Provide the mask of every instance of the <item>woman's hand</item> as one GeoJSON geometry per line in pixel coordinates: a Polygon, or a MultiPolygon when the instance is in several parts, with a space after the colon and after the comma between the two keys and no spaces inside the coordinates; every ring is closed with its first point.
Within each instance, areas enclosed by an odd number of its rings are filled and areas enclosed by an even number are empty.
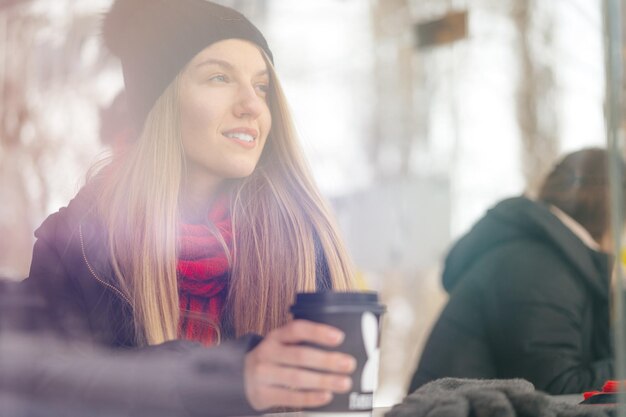
{"type": "Polygon", "coordinates": [[[298,343],[309,342],[328,347],[338,346],[343,340],[344,334],[335,328],[325,325],[303,320],[295,320],[282,327],[270,332],[258,346],[246,355],[244,376],[246,395],[252,407],[259,411],[274,407],[288,407],[297,408],[321,406],[331,401],[333,393],[347,392],[351,387],[352,382],[348,374],[352,373],[356,366],[356,360],[351,356],[343,353],[331,352],[300,345],[298,343]]]}

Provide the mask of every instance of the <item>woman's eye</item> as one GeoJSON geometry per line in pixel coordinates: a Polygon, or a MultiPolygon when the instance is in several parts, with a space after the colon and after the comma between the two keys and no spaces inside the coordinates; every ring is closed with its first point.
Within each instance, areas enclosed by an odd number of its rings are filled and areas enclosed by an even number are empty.
{"type": "Polygon", "coordinates": [[[225,83],[228,82],[228,78],[224,75],[223,74],[220,74],[212,76],[209,79],[209,81],[221,83],[225,83]]]}
{"type": "Polygon", "coordinates": [[[267,84],[258,84],[255,86],[257,90],[260,94],[264,96],[267,95],[267,94],[269,90],[269,85],[267,84]]]}

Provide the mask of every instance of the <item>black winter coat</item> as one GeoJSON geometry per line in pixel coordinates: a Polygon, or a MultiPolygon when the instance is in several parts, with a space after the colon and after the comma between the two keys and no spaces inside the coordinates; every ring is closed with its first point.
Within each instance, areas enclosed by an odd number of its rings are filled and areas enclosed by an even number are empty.
{"type": "Polygon", "coordinates": [[[554,394],[576,393],[601,387],[614,373],[609,326],[608,292],[611,260],[609,255],[590,249],[544,205],[519,196],[503,201],[490,210],[452,249],[446,259],[443,280],[444,287],[450,294],[449,300],[430,334],[410,386],[411,392],[428,381],[443,377],[492,378],[523,378],[532,382],[538,389],[554,394]]]}
{"type": "Polygon", "coordinates": [[[57,324],[55,330],[67,337],[85,339],[100,345],[111,347],[132,347],[136,346],[131,303],[117,286],[108,253],[105,229],[96,214],[94,206],[96,187],[84,187],[69,204],[47,218],[35,232],[36,240],[27,284],[36,289],[45,300],[57,324]]]}
{"type": "MultiPolygon", "coordinates": [[[[36,289],[47,302],[58,325],[58,330],[71,337],[86,337],[95,343],[111,347],[134,347],[136,342],[131,303],[117,285],[107,247],[107,233],[95,211],[94,202],[98,186],[92,182],[81,190],[68,206],[49,216],[35,232],[36,240],[27,284],[36,289]]],[[[330,273],[318,239],[315,239],[316,251],[317,287],[319,291],[331,289],[330,273]]],[[[232,326],[227,322],[222,322],[222,334],[224,339],[232,338],[232,326]]]]}
{"type": "MultiPolygon", "coordinates": [[[[158,408],[169,416],[188,415],[219,416],[256,414],[247,401],[244,389],[244,371],[245,355],[261,340],[259,336],[251,335],[227,342],[217,347],[206,348],[199,343],[179,340],[156,346],[136,348],[131,304],[116,286],[106,247],[105,231],[95,215],[93,205],[95,188],[86,187],[65,207],[48,217],[37,231],[29,277],[19,287],[29,292],[33,300],[44,300],[47,330],[51,330],[56,342],[45,341],[51,355],[50,361],[34,346],[24,350],[16,357],[16,350],[3,353],[10,356],[12,366],[0,368],[0,381],[11,381],[12,375],[20,373],[24,376],[12,383],[12,390],[43,398],[45,410],[47,398],[60,401],[71,401],[74,407],[95,407],[106,403],[107,407],[118,410],[120,416],[162,415],[154,412],[158,408]],[[82,345],[87,342],[97,350],[63,348],[62,344],[68,341],[82,345]]],[[[19,336],[26,327],[30,338],[36,327],[38,335],[43,333],[40,317],[23,319],[21,313],[17,332],[19,336]]],[[[13,346],[4,344],[5,351],[13,346]]]]}

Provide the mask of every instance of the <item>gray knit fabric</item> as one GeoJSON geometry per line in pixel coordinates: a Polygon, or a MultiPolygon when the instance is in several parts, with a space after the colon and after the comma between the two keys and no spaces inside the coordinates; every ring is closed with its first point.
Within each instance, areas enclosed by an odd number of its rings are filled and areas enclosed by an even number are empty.
{"type": "Polygon", "coordinates": [[[594,417],[615,416],[615,408],[604,406],[585,406],[560,402],[544,393],[535,390],[531,383],[522,379],[488,380],[449,378],[442,378],[426,384],[406,397],[402,403],[394,406],[384,417],[581,417],[585,416],[594,417]]]}

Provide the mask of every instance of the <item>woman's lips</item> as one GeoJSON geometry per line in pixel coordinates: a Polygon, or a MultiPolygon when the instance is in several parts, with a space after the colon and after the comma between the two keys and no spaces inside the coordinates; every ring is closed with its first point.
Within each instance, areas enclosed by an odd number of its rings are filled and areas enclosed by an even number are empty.
{"type": "Polygon", "coordinates": [[[222,133],[225,137],[247,148],[252,148],[256,145],[255,141],[258,135],[257,131],[253,129],[243,128],[238,128],[226,131],[222,133]]]}

